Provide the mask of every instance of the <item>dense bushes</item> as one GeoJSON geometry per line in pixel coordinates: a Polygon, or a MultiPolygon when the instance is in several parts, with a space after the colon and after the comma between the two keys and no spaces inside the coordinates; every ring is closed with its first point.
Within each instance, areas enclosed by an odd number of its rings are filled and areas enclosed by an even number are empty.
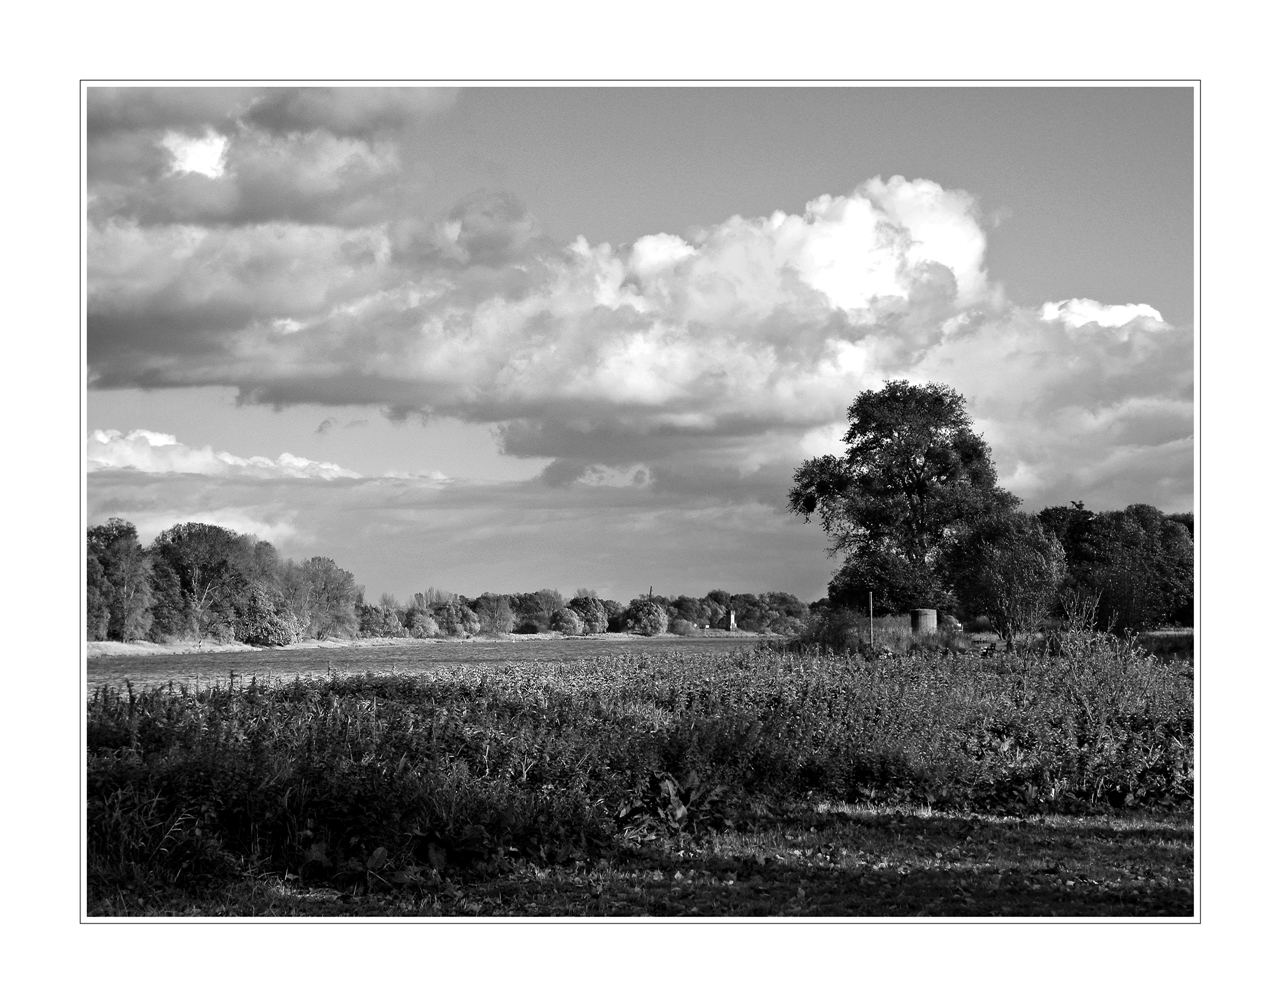
{"type": "Polygon", "coordinates": [[[1068,594],[1096,599],[1099,625],[1121,633],[1168,625],[1192,626],[1194,583],[1194,552],[1191,533],[1192,519],[1189,514],[1167,516],[1148,505],[1132,505],[1121,511],[1090,513],[1080,501],[1067,506],[1044,509],[1037,518],[1062,544],[1067,562],[1066,587],[1068,594]]]}
{"type": "Polygon", "coordinates": [[[88,869],[91,901],[134,883],[200,884],[249,867],[339,883],[365,879],[372,859],[382,880],[411,882],[424,872],[512,852],[547,860],[594,853],[652,823],[691,830],[743,820],[758,801],[818,796],[853,802],[900,802],[1019,812],[1188,803],[1192,792],[1192,700],[1186,676],[1107,639],[1085,637],[1058,657],[973,659],[918,656],[875,661],[751,652],[622,656],[551,665],[508,663],[495,673],[478,666],[436,666],[416,676],[340,677],[234,690],[97,692],[88,705],[88,869]],[[706,814],[665,815],[653,777],[672,779],[706,814]]]}

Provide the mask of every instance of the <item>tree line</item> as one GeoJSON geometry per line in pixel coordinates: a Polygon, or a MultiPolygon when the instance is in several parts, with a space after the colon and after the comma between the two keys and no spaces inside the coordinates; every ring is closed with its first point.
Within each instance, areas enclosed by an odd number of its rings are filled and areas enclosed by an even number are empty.
{"type": "Polygon", "coordinates": [[[900,613],[915,608],[934,608],[970,622],[984,620],[1006,639],[1033,629],[1049,615],[1086,620],[1117,632],[1192,624],[1194,581],[1193,517],[1190,513],[1166,515],[1149,505],[1135,504],[1122,510],[1093,513],[1078,501],[1033,515],[1020,511],[1020,499],[998,486],[989,448],[973,427],[960,394],[945,385],[890,381],[882,390],[862,392],[848,409],[847,452],[809,459],[796,470],[788,506],[807,521],[815,518],[832,541],[828,552],[845,560],[828,587],[828,604],[834,607],[900,613]]]}
{"type": "Polygon", "coordinates": [[[737,594],[715,589],[703,597],[642,595],[624,604],[582,588],[568,601],[556,590],[506,594],[487,592],[474,598],[430,587],[403,604],[389,593],[369,604],[353,575],[325,556],[299,561],[282,558],[272,544],[216,525],[185,522],[161,533],[150,547],[142,547],[133,524],[114,518],[87,530],[87,639],[116,641],[202,639],[276,647],[308,638],[396,637],[462,637],[486,634],[559,632],[568,635],[620,632],[690,635],[701,629],[728,627],[731,609],[741,630],[792,634],[803,626],[811,612],[805,603],[789,593],[737,594]]]}

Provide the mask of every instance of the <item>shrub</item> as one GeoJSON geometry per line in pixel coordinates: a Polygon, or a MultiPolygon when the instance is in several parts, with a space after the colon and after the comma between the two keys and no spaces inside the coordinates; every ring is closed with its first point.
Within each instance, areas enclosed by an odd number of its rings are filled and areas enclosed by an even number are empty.
{"type": "Polygon", "coordinates": [[[512,631],[515,620],[510,604],[506,596],[490,593],[485,593],[470,603],[470,607],[476,614],[480,624],[480,630],[484,633],[507,633],[512,631]]]}
{"type": "Polygon", "coordinates": [[[1021,513],[1010,513],[982,520],[960,535],[948,551],[947,566],[962,607],[970,615],[986,615],[1000,637],[1011,644],[1015,636],[1033,631],[1045,617],[1056,600],[1066,569],[1063,546],[1035,518],[1021,513]]]}
{"type": "Polygon", "coordinates": [[[260,583],[255,583],[251,588],[248,600],[237,621],[236,630],[237,639],[249,644],[263,647],[284,646],[300,640],[303,634],[301,625],[294,614],[282,606],[280,598],[260,583]]]}
{"type": "Polygon", "coordinates": [[[605,604],[597,598],[592,596],[579,596],[569,602],[568,606],[581,618],[583,633],[588,634],[596,634],[605,633],[609,628],[609,615],[605,604]]]}
{"type": "Polygon", "coordinates": [[[668,618],[665,610],[657,604],[646,600],[637,600],[632,602],[628,612],[628,629],[633,632],[648,636],[658,635],[666,632],[668,627],[668,618]]]}
{"type": "Polygon", "coordinates": [[[614,600],[602,600],[607,618],[607,629],[611,632],[624,632],[627,628],[628,607],[614,600]]]}
{"type": "Polygon", "coordinates": [[[668,629],[670,633],[682,636],[690,636],[698,633],[698,628],[692,623],[684,619],[674,619],[670,624],[668,629]]]}
{"type": "Polygon", "coordinates": [[[432,611],[433,618],[437,623],[442,634],[456,637],[473,635],[480,632],[480,622],[474,611],[456,599],[450,602],[438,604],[432,611]]]}
{"type": "Polygon", "coordinates": [[[554,612],[551,618],[551,625],[552,629],[571,636],[581,635],[583,631],[583,622],[576,612],[572,609],[565,607],[554,612]]]}

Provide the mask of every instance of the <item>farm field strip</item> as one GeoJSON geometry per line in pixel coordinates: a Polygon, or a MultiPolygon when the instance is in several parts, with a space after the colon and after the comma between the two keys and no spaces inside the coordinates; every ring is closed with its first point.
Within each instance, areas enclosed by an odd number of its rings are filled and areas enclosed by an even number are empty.
{"type": "Polygon", "coordinates": [[[1193,910],[1191,686],[1186,670],[1102,641],[1083,641],[1065,656],[956,658],[940,653],[874,660],[704,646],[699,650],[645,644],[577,660],[402,663],[383,649],[354,649],[321,676],[268,683],[240,674],[235,685],[96,688],[88,704],[90,912],[95,915],[259,914],[592,915],[759,915],[1188,916],[1193,910]]]}

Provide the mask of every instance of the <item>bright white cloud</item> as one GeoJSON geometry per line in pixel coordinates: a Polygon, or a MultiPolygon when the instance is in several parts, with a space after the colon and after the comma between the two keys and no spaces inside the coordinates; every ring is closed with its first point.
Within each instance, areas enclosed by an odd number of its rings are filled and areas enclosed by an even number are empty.
{"type": "Polygon", "coordinates": [[[317,478],[327,480],[338,478],[360,478],[360,474],[343,468],[334,463],[314,461],[285,452],[275,460],[260,456],[244,458],[206,446],[197,449],[182,444],[172,435],[139,429],[126,434],[112,430],[94,430],[88,437],[86,448],[88,467],[91,472],[114,468],[128,468],[148,473],[185,473],[215,476],[244,475],[259,477],[317,478]]]}
{"type": "Polygon", "coordinates": [[[220,178],[225,173],[225,156],[228,144],[226,137],[210,132],[200,137],[193,137],[172,131],[165,134],[160,143],[171,153],[174,173],[198,173],[210,178],[220,178]]]}
{"type": "Polygon", "coordinates": [[[1159,311],[1146,304],[1104,305],[1089,299],[1072,299],[1054,303],[1045,303],[1042,309],[1041,318],[1046,321],[1060,321],[1067,326],[1074,328],[1090,324],[1096,324],[1103,327],[1118,328],[1139,319],[1153,321],[1158,325],[1163,325],[1163,319],[1159,311]]]}

